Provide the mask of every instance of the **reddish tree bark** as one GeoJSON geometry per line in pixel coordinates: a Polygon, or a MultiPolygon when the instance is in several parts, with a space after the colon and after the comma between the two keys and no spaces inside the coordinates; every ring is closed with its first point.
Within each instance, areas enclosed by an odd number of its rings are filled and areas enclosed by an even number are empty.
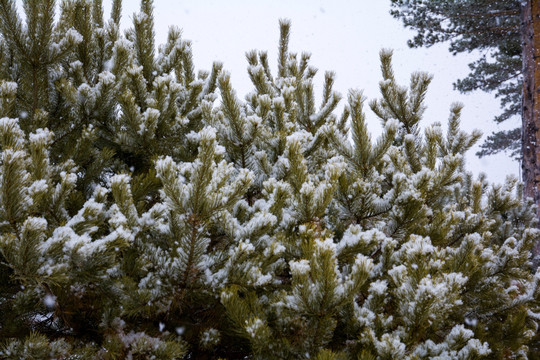
{"type": "MultiPolygon", "coordinates": [[[[522,118],[522,151],[523,155],[522,170],[524,185],[524,196],[533,198],[537,206],[537,215],[540,220],[540,0],[523,0],[522,5],[522,15],[523,77],[522,118]]],[[[540,241],[538,241],[533,250],[535,268],[540,264],[540,241]]]]}

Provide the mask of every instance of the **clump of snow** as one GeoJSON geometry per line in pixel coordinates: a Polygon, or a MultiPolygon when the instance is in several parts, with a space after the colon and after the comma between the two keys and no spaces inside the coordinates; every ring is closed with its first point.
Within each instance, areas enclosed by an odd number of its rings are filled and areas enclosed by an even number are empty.
{"type": "Polygon", "coordinates": [[[372,282],[370,285],[369,292],[370,294],[385,295],[387,291],[388,287],[388,284],[386,280],[379,280],[372,282]]]}
{"type": "Polygon", "coordinates": [[[46,294],[43,300],[43,302],[47,308],[54,308],[56,305],[56,296],[55,296],[51,294],[46,294]]]}
{"type": "Polygon", "coordinates": [[[30,217],[25,220],[24,225],[25,230],[29,231],[38,232],[44,233],[46,231],[47,227],[47,221],[45,218],[41,217],[30,217]]]}
{"type": "Polygon", "coordinates": [[[83,40],[83,36],[73,28],[70,28],[65,34],[66,39],[76,44],[78,44],[82,42],[83,40]]]}
{"type": "MultiPolygon", "coordinates": [[[[24,141],[24,132],[20,128],[18,124],[18,120],[5,117],[0,119],[0,134],[9,134],[9,133],[13,134],[13,139],[16,141],[13,145],[12,149],[18,149],[23,145],[24,141]]],[[[1,149],[5,151],[7,149],[1,149]]]]}
{"type": "Polygon", "coordinates": [[[12,96],[16,94],[17,90],[18,87],[16,82],[6,81],[2,80],[4,81],[0,81],[0,94],[10,95],[12,96]]]}
{"type": "Polygon", "coordinates": [[[387,236],[381,231],[377,229],[371,229],[366,231],[362,231],[362,228],[358,225],[355,224],[348,227],[339,243],[336,246],[337,253],[339,254],[343,251],[348,248],[353,248],[357,246],[361,247],[363,249],[368,249],[377,244],[379,244],[386,240],[387,236]]]}
{"type": "Polygon", "coordinates": [[[139,124],[139,128],[137,133],[140,135],[146,134],[148,133],[153,134],[158,124],[160,113],[158,109],[148,108],[143,114],[142,118],[142,122],[139,124]]]}
{"type": "Polygon", "coordinates": [[[129,184],[131,180],[130,176],[126,174],[117,174],[113,176],[110,179],[111,186],[120,186],[129,184]]]}
{"type": "Polygon", "coordinates": [[[361,254],[358,254],[355,259],[354,267],[353,268],[353,272],[357,272],[368,273],[373,269],[373,259],[370,258],[361,254]]]}
{"type": "Polygon", "coordinates": [[[246,320],[246,324],[245,329],[248,334],[251,338],[255,338],[256,337],[259,330],[264,324],[262,320],[258,318],[255,318],[250,321],[246,320]]]}
{"type": "Polygon", "coordinates": [[[310,272],[311,269],[309,260],[303,259],[302,259],[298,261],[291,260],[289,263],[290,268],[293,275],[300,276],[304,275],[310,272]]]}
{"type": "Polygon", "coordinates": [[[157,172],[157,176],[160,177],[164,174],[167,173],[172,170],[175,170],[176,166],[175,162],[174,161],[171,156],[165,156],[167,157],[162,157],[157,160],[155,164],[156,172],[157,172]]]}
{"type": "Polygon", "coordinates": [[[209,348],[216,345],[220,342],[220,334],[218,330],[213,328],[210,328],[203,331],[200,337],[200,342],[204,349],[205,348],[209,348]]]}
{"type": "Polygon", "coordinates": [[[272,273],[262,274],[261,269],[257,268],[251,272],[251,277],[256,280],[252,283],[256,286],[262,286],[267,284],[271,282],[273,278],[273,274],[272,273]]]}
{"type": "Polygon", "coordinates": [[[475,317],[465,317],[465,324],[472,327],[476,327],[478,323],[478,319],[475,317]]]}
{"type": "Polygon", "coordinates": [[[40,179],[35,181],[28,187],[28,192],[30,196],[34,196],[37,194],[41,193],[45,193],[48,191],[49,187],[47,181],[44,179],[40,179]]]}
{"type": "Polygon", "coordinates": [[[337,252],[336,251],[336,245],[331,238],[327,238],[323,240],[319,239],[318,238],[315,242],[315,246],[316,245],[318,251],[324,252],[329,251],[333,253],[337,252]]]}
{"type": "MultiPolygon", "coordinates": [[[[116,79],[115,75],[108,70],[106,70],[98,75],[99,82],[103,84],[104,85],[113,85],[116,79]]],[[[106,69],[108,65],[111,63],[110,59],[109,61],[107,61],[105,67],[106,65],[106,69]]],[[[112,65],[110,65],[111,67],[112,69],[112,65]]]]}
{"type": "Polygon", "coordinates": [[[273,249],[273,255],[280,255],[284,253],[286,249],[282,244],[276,244],[274,248],[273,249]]]}
{"type": "Polygon", "coordinates": [[[383,334],[380,340],[375,342],[375,346],[380,356],[384,358],[401,359],[405,357],[406,345],[402,342],[401,342],[398,336],[394,334],[387,334],[383,334]]]}
{"type": "Polygon", "coordinates": [[[50,143],[53,137],[53,133],[47,129],[39,128],[34,133],[30,133],[29,138],[30,142],[36,145],[41,146],[45,146],[50,143]]]}

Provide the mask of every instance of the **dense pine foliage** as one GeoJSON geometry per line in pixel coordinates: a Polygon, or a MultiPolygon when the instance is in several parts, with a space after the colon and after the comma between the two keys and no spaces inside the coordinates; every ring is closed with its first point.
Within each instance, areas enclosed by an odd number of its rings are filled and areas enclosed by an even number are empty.
{"type": "Polygon", "coordinates": [[[522,203],[521,186],[512,178],[502,185],[491,185],[465,171],[464,154],[481,135],[459,130],[460,104],[452,106],[448,123],[420,127],[430,75],[413,73],[409,87],[397,84],[392,71],[390,51],[381,51],[381,98],[368,104],[382,123],[382,135],[373,140],[367,130],[362,92],[350,90],[341,115],[335,115],[341,96],[333,90],[334,73],[326,72],[320,104],[315,103],[314,80],[317,70],[309,64],[309,55],[292,53],[288,48],[290,24],[282,20],[277,71],[272,73],[266,52],[248,52],[248,72],[255,89],[241,100],[232,88],[230,76],[218,62],[208,71],[195,72],[190,45],[176,28],[171,28],[166,43],[155,50],[151,0],[144,0],[127,33],[119,32],[121,2],[114,0],[110,19],[105,22],[100,1],[64,0],[56,23],[54,0],[24,1],[25,21],[18,16],[14,0],[0,1],[0,358],[11,359],[430,359],[525,358],[534,354],[534,340],[540,320],[538,274],[530,272],[530,249],[539,236],[531,203],[522,203]]]}

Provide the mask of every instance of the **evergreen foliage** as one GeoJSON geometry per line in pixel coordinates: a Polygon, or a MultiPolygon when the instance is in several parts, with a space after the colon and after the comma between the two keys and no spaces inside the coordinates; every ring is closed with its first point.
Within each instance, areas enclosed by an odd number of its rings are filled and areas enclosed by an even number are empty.
{"type": "MultiPolygon", "coordinates": [[[[412,47],[428,47],[441,42],[449,42],[449,51],[454,54],[479,50],[480,58],[469,65],[471,72],[466,78],[457,80],[454,87],[464,93],[478,90],[493,92],[500,100],[503,112],[494,119],[497,124],[507,120],[513,116],[521,114],[522,76],[522,51],[520,5],[520,0],[464,0],[460,1],[448,0],[391,0],[392,15],[402,20],[404,26],[417,31],[416,36],[407,43],[412,47]]],[[[481,150],[477,153],[480,157],[497,153],[501,151],[508,151],[514,158],[519,158],[521,151],[521,135],[520,128],[493,132],[481,146],[481,150]]]]}
{"type": "Polygon", "coordinates": [[[350,90],[341,116],[335,114],[341,96],[333,90],[334,73],[326,72],[321,103],[317,104],[313,82],[317,70],[309,64],[309,55],[289,52],[290,22],[281,21],[277,73],[273,76],[266,52],[248,52],[248,72],[255,89],[242,100],[238,98],[221,63],[196,74],[190,44],[172,27],[166,43],[154,52],[153,1],[143,0],[131,30],[119,32],[121,1],[114,1],[110,20],[104,21],[101,1],[77,0],[62,1],[58,23],[54,23],[54,1],[25,1],[26,25],[22,24],[12,0],[0,0],[2,61],[0,91],[0,358],[11,359],[226,359],[429,359],[526,358],[534,353],[532,340],[540,322],[538,274],[530,271],[530,250],[539,235],[531,202],[521,202],[521,185],[511,178],[503,185],[489,185],[482,176],[475,180],[465,169],[464,154],[481,135],[459,130],[460,104],[452,106],[446,132],[440,123],[421,128],[425,96],[431,77],[423,73],[413,73],[409,87],[398,85],[392,71],[390,50],[381,51],[381,98],[368,104],[383,126],[381,137],[373,141],[367,129],[362,92],[350,90]]]}

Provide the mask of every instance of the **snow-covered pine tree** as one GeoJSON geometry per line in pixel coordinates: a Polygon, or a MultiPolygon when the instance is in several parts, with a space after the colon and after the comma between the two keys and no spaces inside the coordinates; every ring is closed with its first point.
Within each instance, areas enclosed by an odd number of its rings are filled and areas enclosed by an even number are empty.
{"type": "Polygon", "coordinates": [[[438,122],[421,130],[424,99],[431,78],[423,73],[412,74],[410,87],[398,86],[391,68],[391,51],[382,51],[381,99],[369,104],[382,123],[383,133],[374,143],[368,133],[361,91],[350,90],[342,115],[335,115],[340,96],[333,90],[334,74],[326,72],[320,106],[312,89],[316,70],[309,63],[309,55],[289,53],[290,22],[281,21],[277,74],[273,75],[265,52],[250,51],[247,56],[254,91],[241,101],[232,88],[230,76],[215,63],[210,72],[195,73],[190,44],[172,27],[166,43],[154,53],[153,2],[144,0],[130,30],[119,32],[121,1],[114,1],[110,21],[104,21],[101,1],[77,0],[62,1],[58,23],[54,21],[54,0],[24,1],[25,23],[18,17],[14,0],[0,0],[1,48],[0,87],[0,357],[8,359],[142,359],[217,358],[290,359],[420,359],[533,358],[533,340],[540,320],[538,276],[530,271],[530,248],[538,236],[531,203],[521,203],[521,185],[511,178],[503,185],[491,185],[465,171],[464,154],[479,137],[479,133],[467,134],[459,129],[460,104],[452,107],[446,133],[438,122]]]}

